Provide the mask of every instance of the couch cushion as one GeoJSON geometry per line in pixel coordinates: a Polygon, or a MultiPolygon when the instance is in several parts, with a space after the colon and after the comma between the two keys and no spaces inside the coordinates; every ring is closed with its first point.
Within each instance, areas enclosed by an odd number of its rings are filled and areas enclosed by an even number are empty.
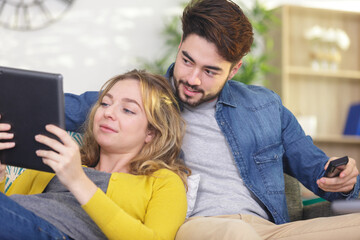
{"type": "Polygon", "coordinates": [[[284,174],[285,184],[285,189],[287,205],[290,219],[290,221],[301,220],[303,217],[303,206],[301,197],[300,186],[298,181],[294,178],[286,174],[284,174]]]}

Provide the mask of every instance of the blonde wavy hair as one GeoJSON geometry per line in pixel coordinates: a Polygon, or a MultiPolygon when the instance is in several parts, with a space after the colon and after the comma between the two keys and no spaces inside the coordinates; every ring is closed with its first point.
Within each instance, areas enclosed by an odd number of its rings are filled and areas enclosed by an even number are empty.
{"type": "Polygon", "coordinates": [[[130,173],[137,175],[150,175],[156,171],[163,168],[169,169],[179,175],[187,188],[187,177],[191,172],[179,157],[181,150],[182,141],[185,130],[185,123],[180,114],[179,107],[170,85],[164,77],[139,70],[133,70],[124,74],[116,76],[106,82],[101,89],[98,100],[93,107],[84,126],[85,130],[81,151],[82,163],[93,168],[99,162],[100,154],[100,147],[95,139],[93,131],[94,116],[101,103],[102,99],[117,82],[126,79],[134,79],[140,81],[140,86],[142,99],[145,112],[148,122],[148,128],[155,131],[155,135],[149,143],[145,144],[137,156],[130,161],[130,173]]]}

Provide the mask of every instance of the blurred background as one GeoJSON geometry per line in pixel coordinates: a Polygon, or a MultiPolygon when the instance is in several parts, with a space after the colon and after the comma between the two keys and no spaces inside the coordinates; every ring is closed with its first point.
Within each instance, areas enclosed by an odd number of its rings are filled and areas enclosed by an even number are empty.
{"type": "MultiPolygon", "coordinates": [[[[106,80],[116,74],[144,66],[143,60],[150,62],[157,60],[168,50],[163,33],[165,28],[174,19],[180,17],[184,5],[188,1],[176,0],[169,1],[165,0],[134,0],[130,1],[120,0],[97,1],[93,0],[75,0],[71,1],[49,0],[44,0],[45,11],[35,11],[36,6],[31,7],[33,0],[1,0],[0,24],[0,65],[60,73],[64,76],[64,92],[81,93],[88,90],[98,90],[106,80]],[[26,3],[30,6],[28,10],[33,30],[26,29],[26,22],[25,11],[16,7],[21,2],[26,3]],[[52,20],[44,15],[47,10],[56,19],[52,20]],[[15,23],[15,16],[19,16],[19,20],[15,23]],[[51,23],[45,23],[50,19],[51,23]]],[[[268,8],[273,8],[283,4],[298,4],[323,8],[330,8],[350,10],[360,10],[360,2],[356,0],[350,1],[312,0],[295,1],[275,0],[262,0],[258,2],[268,8]]],[[[235,0],[240,6],[250,9],[254,6],[256,0],[235,0]]]]}

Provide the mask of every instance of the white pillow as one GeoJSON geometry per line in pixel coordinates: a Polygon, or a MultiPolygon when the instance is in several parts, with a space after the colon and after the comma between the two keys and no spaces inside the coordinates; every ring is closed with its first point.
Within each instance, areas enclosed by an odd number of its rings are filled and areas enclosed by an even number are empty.
{"type": "Polygon", "coordinates": [[[186,218],[190,218],[189,217],[192,212],[194,208],[197,196],[197,193],[199,185],[200,179],[200,175],[198,174],[194,174],[196,175],[190,175],[187,179],[188,186],[187,197],[187,206],[188,204],[186,218]]]}

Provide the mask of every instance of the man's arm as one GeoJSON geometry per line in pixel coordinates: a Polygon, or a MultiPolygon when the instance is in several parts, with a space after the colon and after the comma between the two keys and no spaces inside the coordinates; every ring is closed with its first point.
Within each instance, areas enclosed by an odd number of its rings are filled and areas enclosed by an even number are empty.
{"type": "Polygon", "coordinates": [[[282,130],[283,142],[285,150],[285,157],[284,164],[285,172],[296,178],[305,186],[317,195],[328,200],[332,200],[344,198],[355,198],[358,196],[360,188],[359,183],[359,178],[353,159],[350,163],[343,175],[347,175],[342,179],[339,177],[332,179],[326,179],[326,187],[321,182],[325,180],[322,178],[326,168],[329,157],[313,144],[311,137],[305,135],[300,125],[291,112],[281,105],[282,119],[282,130]],[[348,192],[350,184],[354,184],[355,181],[356,183],[349,189],[352,190],[348,195],[341,192],[348,192]],[[329,185],[332,185],[332,191],[329,191],[329,185]],[[334,185],[337,185],[335,190],[334,185]],[[320,182],[317,180],[321,179],[320,182]]]}
{"type": "Polygon", "coordinates": [[[65,114],[66,130],[70,131],[74,131],[81,132],[81,127],[85,121],[89,112],[91,108],[97,100],[100,92],[90,91],[84,93],[80,95],[77,95],[69,93],[65,93],[65,114]]]}

